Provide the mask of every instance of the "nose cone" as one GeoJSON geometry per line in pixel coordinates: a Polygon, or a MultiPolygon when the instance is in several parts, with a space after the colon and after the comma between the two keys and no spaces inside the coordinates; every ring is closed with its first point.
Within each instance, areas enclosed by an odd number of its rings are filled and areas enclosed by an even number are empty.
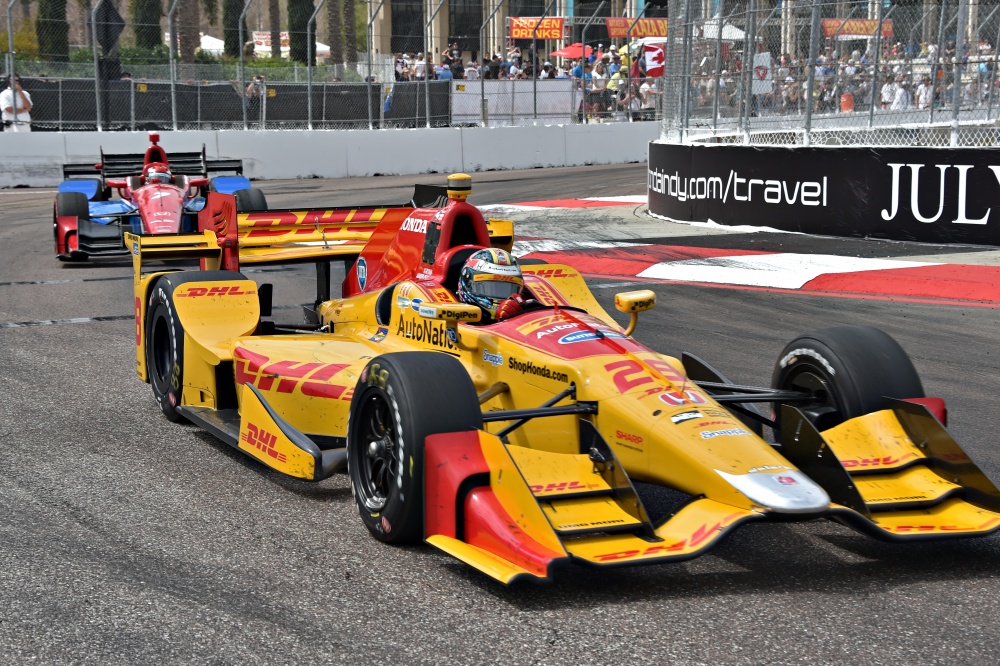
{"type": "Polygon", "coordinates": [[[815,513],[829,509],[830,499],[825,491],[799,470],[790,470],[774,473],[759,473],[735,475],[716,470],[718,474],[737,490],[754,503],[778,513],[815,513]]]}

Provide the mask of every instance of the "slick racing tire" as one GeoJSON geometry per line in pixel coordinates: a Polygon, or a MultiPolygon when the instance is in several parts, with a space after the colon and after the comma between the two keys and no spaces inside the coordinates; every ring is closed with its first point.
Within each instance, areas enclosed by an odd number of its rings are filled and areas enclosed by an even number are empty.
{"type": "Polygon", "coordinates": [[[74,261],[75,259],[69,255],[71,238],[77,235],[75,231],[69,232],[64,240],[65,254],[59,255],[58,249],[60,244],[58,236],[59,230],[57,218],[61,216],[72,216],[82,219],[89,219],[89,203],[86,195],[80,192],[59,192],[56,196],[53,213],[53,225],[57,254],[62,261],[74,261]]]}
{"type": "Polygon", "coordinates": [[[861,326],[846,326],[823,329],[796,338],[783,349],[773,371],[772,385],[775,389],[806,391],[815,396],[815,402],[796,405],[820,432],[852,418],[884,409],[884,397],[903,399],[925,397],[919,376],[907,354],[895,340],[879,329],[861,326]]]}
{"type": "Polygon", "coordinates": [[[398,544],[418,542],[423,538],[423,479],[424,441],[429,435],[482,428],[482,415],[474,385],[466,370],[457,359],[439,352],[401,352],[380,356],[369,362],[362,372],[351,402],[347,439],[348,463],[352,488],[362,521],[375,538],[385,543],[398,544]]]}
{"type": "Polygon", "coordinates": [[[267,211],[267,205],[264,193],[260,190],[256,188],[250,188],[246,189],[238,190],[233,193],[236,200],[237,212],[242,213],[267,211]]]}
{"type": "Polygon", "coordinates": [[[229,271],[204,271],[195,273],[181,272],[165,275],[157,280],[151,290],[145,320],[145,356],[148,376],[155,400],[168,420],[178,423],[185,420],[176,410],[181,404],[183,388],[184,348],[184,331],[174,304],[174,292],[182,284],[194,282],[234,280],[245,280],[240,273],[229,271]]]}

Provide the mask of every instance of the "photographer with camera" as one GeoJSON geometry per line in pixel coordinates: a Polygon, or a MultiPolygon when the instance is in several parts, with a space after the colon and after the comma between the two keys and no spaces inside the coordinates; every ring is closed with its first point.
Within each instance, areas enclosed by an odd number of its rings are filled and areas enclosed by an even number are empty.
{"type": "Polygon", "coordinates": [[[0,108],[5,132],[31,132],[31,123],[30,113],[32,106],[30,95],[20,87],[20,77],[14,76],[10,81],[10,86],[0,93],[0,108]]]}

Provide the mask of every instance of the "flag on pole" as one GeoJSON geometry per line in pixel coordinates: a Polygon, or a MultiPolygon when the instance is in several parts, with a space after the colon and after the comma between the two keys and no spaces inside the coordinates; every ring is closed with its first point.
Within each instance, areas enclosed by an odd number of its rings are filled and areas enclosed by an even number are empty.
{"type": "Polygon", "coordinates": [[[653,44],[646,44],[644,47],[646,66],[646,75],[650,77],[659,77],[664,74],[665,66],[665,53],[663,45],[653,44]]]}

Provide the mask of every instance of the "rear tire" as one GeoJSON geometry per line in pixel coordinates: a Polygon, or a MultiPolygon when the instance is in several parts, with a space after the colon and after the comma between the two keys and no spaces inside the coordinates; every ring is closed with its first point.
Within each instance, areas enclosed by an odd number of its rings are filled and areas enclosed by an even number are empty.
{"type": "Polygon", "coordinates": [[[267,206],[266,197],[262,191],[256,188],[247,188],[249,189],[238,190],[233,193],[236,200],[237,212],[242,213],[267,211],[267,206]]]}
{"type": "Polygon", "coordinates": [[[145,354],[147,373],[154,397],[164,415],[169,421],[180,422],[185,420],[176,410],[181,404],[183,389],[184,345],[184,331],[174,305],[174,291],[182,284],[194,282],[233,280],[246,279],[240,273],[229,271],[205,271],[199,272],[169,274],[158,279],[151,289],[145,322],[145,354]]]}
{"type": "Polygon", "coordinates": [[[401,352],[384,355],[370,361],[363,371],[352,398],[347,439],[348,461],[351,484],[362,521],[375,538],[385,543],[400,544],[419,542],[423,536],[424,439],[432,434],[482,429],[482,416],[474,384],[462,364],[453,357],[438,352],[401,352]]]}
{"type": "Polygon", "coordinates": [[[881,330],[862,326],[847,326],[823,329],[796,338],[782,350],[772,376],[772,387],[783,390],[803,390],[813,394],[815,401],[798,407],[819,431],[828,429],[852,418],[884,409],[884,397],[904,399],[924,397],[924,391],[918,374],[907,354],[895,340],[881,330]]]}

